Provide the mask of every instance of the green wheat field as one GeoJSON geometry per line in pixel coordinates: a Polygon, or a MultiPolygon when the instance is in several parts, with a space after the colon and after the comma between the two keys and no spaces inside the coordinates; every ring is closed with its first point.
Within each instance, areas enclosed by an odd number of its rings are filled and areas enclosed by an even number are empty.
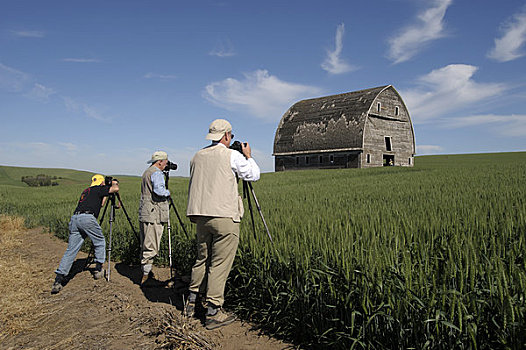
{"type": "MultiPolygon", "coordinates": [[[[429,156],[416,157],[414,168],[391,167],[367,169],[309,170],[263,174],[254,188],[274,241],[270,242],[258,213],[254,211],[256,230],[254,234],[246,201],[239,250],[228,283],[226,305],[240,317],[254,321],[272,335],[283,337],[309,348],[358,349],[518,349],[526,347],[526,236],[526,152],[513,153],[429,156]]],[[[44,226],[67,241],[69,220],[81,191],[89,184],[92,173],[61,169],[39,169],[0,166],[0,213],[25,216],[27,226],[44,226]],[[57,176],[59,185],[52,187],[29,187],[21,181],[21,176],[34,176],[38,174],[57,176]]],[[[172,177],[169,184],[175,205],[189,233],[187,238],[172,210],[172,241],[175,264],[179,273],[188,275],[193,264],[195,227],[185,218],[188,178],[172,177]]],[[[139,252],[138,242],[122,210],[118,210],[113,228],[112,258],[129,263],[137,263],[139,252]]],[[[120,195],[134,226],[138,231],[138,205],[140,193],[140,178],[114,175],[120,180],[120,195]]],[[[159,265],[167,265],[167,240],[165,235],[159,265]]],[[[106,217],[102,226],[106,235],[110,229],[106,217]]]]}

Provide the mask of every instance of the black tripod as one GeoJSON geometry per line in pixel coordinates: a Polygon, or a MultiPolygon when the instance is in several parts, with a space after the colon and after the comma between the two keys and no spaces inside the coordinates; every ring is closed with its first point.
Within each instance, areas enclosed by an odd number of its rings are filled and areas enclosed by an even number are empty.
{"type": "MultiPolygon", "coordinates": [[[[172,260],[172,256],[171,233],[171,223],[169,217],[168,219],[167,227],[168,233],[169,258],[170,274],[170,279],[171,281],[174,277],[172,260]]],[[[185,234],[186,238],[188,238],[188,234],[179,214],[173,202],[173,200],[170,195],[169,197],[168,195],[169,204],[169,208],[173,208],[174,211],[178,219],[179,223],[183,230],[185,234]]],[[[163,172],[165,179],[165,186],[167,190],[168,188],[169,176],[169,170],[163,170],[163,172]]]]}
{"type": "MultiPolygon", "coordinates": [[[[108,199],[106,202],[102,215],[98,224],[102,225],[108,206],[111,204],[109,218],[109,223],[110,227],[108,245],[108,262],[107,277],[107,281],[110,281],[111,267],[112,236],[113,223],[115,219],[115,209],[122,208],[125,215],[129,223],[131,228],[135,235],[138,240],[140,240],[138,235],[127,212],[125,208],[118,192],[109,194],[108,199]],[[116,205],[116,199],[118,200],[119,206],[116,205]]],[[[93,261],[94,250],[93,246],[86,261],[85,270],[93,261]]]]}
{"type": "Polygon", "coordinates": [[[253,228],[254,238],[256,238],[256,232],[254,219],[253,214],[252,204],[250,194],[252,194],[257,209],[263,222],[265,228],[268,236],[272,244],[273,242],[272,237],[270,233],[264,217],[262,213],[261,209],[251,182],[243,180],[243,198],[247,198],[247,200],[251,217],[252,226],[253,228]]]}

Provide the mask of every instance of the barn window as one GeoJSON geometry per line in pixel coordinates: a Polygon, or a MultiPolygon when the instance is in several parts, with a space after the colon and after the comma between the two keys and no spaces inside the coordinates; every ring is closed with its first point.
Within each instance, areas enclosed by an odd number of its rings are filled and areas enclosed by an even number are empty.
{"type": "Polygon", "coordinates": [[[299,165],[299,158],[300,157],[296,156],[296,165],[299,165]]]}
{"type": "Polygon", "coordinates": [[[388,151],[392,151],[391,142],[391,137],[386,136],[385,139],[386,150],[388,151]]]}
{"type": "Polygon", "coordinates": [[[395,106],[395,116],[398,116],[399,114],[399,107],[397,106],[395,106]]]}
{"type": "Polygon", "coordinates": [[[381,110],[381,104],[379,101],[377,104],[377,112],[379,113],[381,110]]]}
{"type": "Polygon", "coordinates": [[[319,156],[319,162],[320,164],[323,163],[323,157],[321,156],[319,156]]]}
{"type": "Polygon", "coordinates": [[[370,154],[366,154],[366,163],[370,164],[369,163],[371,162],[371,158],[370,154]]]}
{"type": "Polygon", "coordinates": [[[408,161],[409,165],[411,165],[411,158],[409,158],[408,161]]]}
{"type": "Polygon", "coordinates": [[[330,155],[330,163],[334,163],[334,156],[332,155],[330,155]]]}
{"type": "Polygon", "coordinates": [[[305,164],[307,164],[308,166],[309,162],[310,158],[311,157],[307,156],[305,158],[305,164]]]}

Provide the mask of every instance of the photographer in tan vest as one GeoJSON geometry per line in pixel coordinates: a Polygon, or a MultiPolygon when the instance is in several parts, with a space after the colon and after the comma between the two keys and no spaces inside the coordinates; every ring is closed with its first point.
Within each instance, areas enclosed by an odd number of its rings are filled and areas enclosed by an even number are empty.
{"type": "Polygon", "coordinates": [[[156,151],[147,163],[152,164],[145,171],[142,176],[141,189],[141,195],[139,207],[140,236],[141,242],[141,263],[143,275],[141,281],[141,285],[145,285],[148,280],[153,280],[154,276],[152,269],[153,260],[158,254],[162,235],[164,228],[164,223],[167,223],[169,219],[169,203],[168,198],[170,194],[169,190],[165,187],[165,179],[162,172],[165,168],[168,162],[168,156],[166,152],[162,151],[156,151]]]}
{"type": "Polygon", "coordinates": [[[238,178],[247,181],[257,181],[260,176],[260,169],[251,155],[251,149],[248,143],[242,144],[243,154],[229,148],[231,142],[234,137],[230,123],[223,119],[216,119],[210,125],[206,139],[211,140],[212,144],[196,153],[190,163],[190,177],[187,215],[196,226],[197,244],[197,258],[192,270],[188,301],[185,307],[185,315],[194,316],[196,298],[198,294],[206,295],[207,309],[205,325],[207,329],[213,329],[230,323],[235,320],[235,316],[225,313],[223,309],[225,284],[233,263],[239,242],[239,227],[243,212],[242,198],[238,194],[238,178]]]}

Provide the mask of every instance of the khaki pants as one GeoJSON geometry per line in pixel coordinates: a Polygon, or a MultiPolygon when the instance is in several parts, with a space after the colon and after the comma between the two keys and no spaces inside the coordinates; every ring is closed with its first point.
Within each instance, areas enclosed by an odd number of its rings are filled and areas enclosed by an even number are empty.
{"type": "Polygon", "coordinates": [[[198,253],[197,258],[192,270],[191,281],[189,290],[194,293],[206,293],[206,301],[220,307],[223,305],[225,284],[233,263],[239,242],[239,228],[240,224],[235,222],[230,218],[196,217],[195,221],[197,225],[196,229],[197,233],[197,249],[198,253]]]}
{"type": "Polygon", "coordinates": [[[141,264],[143,265],[152,264],[155,256],[157,256],[159,251],[161,238],[164,228],[163,224],[152,223],[144,222],[140,222],[140,229],[141,251],[141,264]]]}

